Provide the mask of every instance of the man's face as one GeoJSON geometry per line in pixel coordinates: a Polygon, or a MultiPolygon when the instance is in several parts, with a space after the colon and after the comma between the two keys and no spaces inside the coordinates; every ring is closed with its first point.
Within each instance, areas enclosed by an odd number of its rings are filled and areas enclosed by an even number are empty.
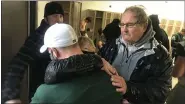
{"type": "Polygon", "coordinates": [[[52,25],[56,23],[62,23],[63,21],[63,16],[60,14],[54,14],[47,16],[47,21],[49,25],[52,25]]]}
{"type": "Polygon", "coordinates": [[[135,19],[135,14],[133,12],[129,11],[125,12],[122,16],[120,26],[121,29],[121,33],[123,40],[127,42],[132,44],[138,41],[143,35],[146,29],[146,27],[144,25],[138,24],[139,20],[138,22],[136,17],[135,19]]]}

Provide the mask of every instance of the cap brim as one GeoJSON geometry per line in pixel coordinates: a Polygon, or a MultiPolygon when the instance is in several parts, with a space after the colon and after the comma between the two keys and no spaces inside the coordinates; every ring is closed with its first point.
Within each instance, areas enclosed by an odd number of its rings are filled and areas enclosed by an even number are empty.
{"type": "Polygon", "coordinates": [[[44,53],[47,49],[47,48],[44,44],[40,49],[40,53],[44,53]]]}

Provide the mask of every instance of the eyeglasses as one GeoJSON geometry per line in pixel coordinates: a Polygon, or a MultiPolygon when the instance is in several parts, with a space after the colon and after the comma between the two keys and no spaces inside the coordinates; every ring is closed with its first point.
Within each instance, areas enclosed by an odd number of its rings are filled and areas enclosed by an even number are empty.
{"type": "Polygon", "coordinates": [[[120,23],[119,26],[121,28],[125,26],[128,28],[132,28],[136,26],[137,23],[138,25],[138,22],[134,23],[130,23],[124,24],[125,23],[120,23]]]}

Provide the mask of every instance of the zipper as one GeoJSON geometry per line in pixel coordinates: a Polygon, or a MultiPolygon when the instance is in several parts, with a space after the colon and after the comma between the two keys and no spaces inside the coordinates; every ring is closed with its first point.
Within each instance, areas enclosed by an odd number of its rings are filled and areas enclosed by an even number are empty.
{"type": "MultiPolygon", "coordinates": [[[[129,57],[128,54],[128,48],[127,51],[127,56],[128,56],[126,60],[126,64],[127,63],[130,57],[136,53],[144,50],[151,49],[152,49],[153,45],[152,43],[153,39],[151,39],[149,40],[151,44],[150,43],[151,47],[152,48],[144,48],[146,49],[142,48],[141,48],[132,53],[129,57]]],[[[125,45],[124,44],[124,46],[125,46],[125,45]]],[[[127,47],[126,46],[126,48],[127,48],[127,47]]]]}
{"type": "Polygon", "coordinates": [[[138,50],[137,50],[134,52],[129,56],[128,55],[128,48],[127,51],[127,56],[128,56],[125,62],[127,63],[131,56],[132,56],[136,53],[147,49],[142,48],[138,50]]]}

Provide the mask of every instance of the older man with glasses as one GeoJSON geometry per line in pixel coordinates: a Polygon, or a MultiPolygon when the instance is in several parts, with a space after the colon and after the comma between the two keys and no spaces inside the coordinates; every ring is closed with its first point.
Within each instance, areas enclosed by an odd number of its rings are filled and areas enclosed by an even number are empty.
{"type": "Polygon", "coordinates": [[[151,20],[147,16],[146,12],[141,8],[136,6],[132,6],[127,8],[122,15],[121,20],[120,26],[121,30],[121,36],[115,40],[110,43],[104,45],[99,52],[100,55],[108,61],[115,67],[117,71],[120,76],[111,76],[112,85],[116,87],[116,91],[123,93],[123,103],[142,104],[164,104],[164,103],[169,92],[171,87],[172,60],[165,47],[158,43],[154,37],[155,33],[151,24],[151,20]]]}

